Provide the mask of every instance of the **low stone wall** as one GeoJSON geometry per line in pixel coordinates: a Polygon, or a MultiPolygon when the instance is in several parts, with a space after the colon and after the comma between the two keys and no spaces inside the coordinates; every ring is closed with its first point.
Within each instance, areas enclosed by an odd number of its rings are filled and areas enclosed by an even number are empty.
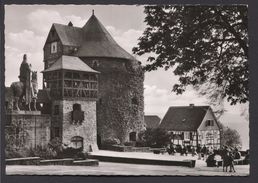
{"type": "Polygon", "coordinates": [[[53,165],[72,166],[97,166],[99,165],[99,161],[96,159],[87,159],[75,160],[71,158],[61,159],[57,159],[43,160],[42,161],[40,157],[29,157],[25,158],[18,158],[6,159],[6,165],[53,165]]]}
{"type": "Polygon", "coordinates": [[[5,161],[7,166],[8,165],[39,165],[40,161],[40,157],[28,157],[26,158],[18,158],[6,159],[5,161]]]}
{"type": "Polygon", "coordinates": [[[103,146],[103,148],[101,149],[106,150],[121,152],[150,152],[150,148],[148,147],[135,147],[131,146],[117,145],[114,145],[110,146],[103,146]]]}
{"type": "Polygon", "coordinates": [[[46,160],[42,160],[40,161],[40,165],[73,165],[73,161],[75,160],[68,158],[66,159],[56,159],[46,160]]]}
{"type": "Polygon", "coordinates": [[[73,165],[80,166],[98,166],[99,165],[99,161],[95,159],[85,159],[87,160],[83,160],[73,161],[73,165]]]}
{"type": "Polygon", "coordinates": [[[172,160],[166,160],[148,159],[135,158],[125,157],[116,157],[100,155],[89,155],[90,158],[97,159],[100,161],[107,162],[127,163],[130,164],[143,164],[156,165],[173,166],[183,166],[193,168],[195,167],[195,160],[186,160],[182,161],[172,160]]]}

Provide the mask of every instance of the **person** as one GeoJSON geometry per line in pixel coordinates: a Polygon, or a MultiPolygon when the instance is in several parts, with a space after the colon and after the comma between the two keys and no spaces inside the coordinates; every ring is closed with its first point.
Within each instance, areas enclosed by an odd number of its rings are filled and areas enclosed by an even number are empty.
{"type": "Polygon", "coordinates": [[[191,148],[192,156],[195,156],[197,154],[196,151],[195,147],[193,145],[191,148]]]}
{"type": "Polygon", "coordinates": [[[207,149],[205,145],[204,145],[201,151],[203,155],[203,160],[206,160],[207,156],[207,149]]]}
{"type": "Polygon", "coordinates": [[[182,150],[182,155],[186,155],[187,157],[188,152],[186,146],[184,144],[182,150]]]}
{"type": "Polygon", "coordinates": [[[179,155],[182,155],[182,147],[183,146],[179,145],[177,147],[177,152],[181,154],[179,155]]]}
{"type": "Polygon", "coordinates": [[[233,172],[236,172],[234,168],[234,156],[232,152],[230,152],[229,155],[229,161],[230,171],[228,172],[232,172],[233,169],[233,172]]]}
{"type": "Polygon", "coordinates": [[[202,159],[201,158],[201,147],[199,143],[197,146],[197,147],[196,151],[198,155],[198,160],[202,159]]]}
{"type": "Polygon", "coordinates": [[[235,148],[234,153],[234,159],[240,159],[241,158],[241,154],[238,149],[239,148],[235,148]]]}
{"type": "Polygon", "coordinates": [[[250,160],[250,154],[248,149],[246,152],[246,154],[244,159],[244,163],[245,165],[249,164],[250,160]]]}
{"type": "Polygon", "coordinates": [[[170,146],[171,145],[167,144],[166,151],[167,151],[170,156],[172,152],[171,151],[170,146]]]}
{"type": "Polygon", "coordinates": [[[207,166],[208,167],[215,167],[216,165],[215,154],[213,153],[214,154],[210,154],[206,160],[207,166]]]}
{"type": "Polygon", "coordinates": [[[175,154],[175,150],[173,142],[172,144],[171,142],[170,147],[171,155],[174,155],[175,154]]]}

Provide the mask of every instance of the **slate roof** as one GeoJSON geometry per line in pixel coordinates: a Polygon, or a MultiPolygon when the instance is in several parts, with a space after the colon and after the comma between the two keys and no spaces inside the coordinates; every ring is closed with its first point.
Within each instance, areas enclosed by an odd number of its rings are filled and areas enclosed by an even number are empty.
{"type": "Polygon", "coordinates": [[[205,115],[210,107],[208,106],[180,106],[176,107],[170,107],[161,122],[159,126],[159,127],[167,130],[176,131],[196,131],[200,125],[205,115]]]}
{"type": "Polygon", "coordinates": [[[116,42],[95,15],[93,14],[87,22],[82,28],[65,25],[59,24],[53,24],[54,27],[63,45],[78,46],[78,51],[73,55],[80,57],[103,57],[120,58],[130,60],[135,60],[135,58],[130,54],[118,45],[116,42]]]}
{"type": "Polygon", "coordinates": [[[45,70],[41,72],[48,72],[58,70],[64,69],[67,70],[81,71],[86,72],[99,73],[99,72],[94,70],[91,68],[80,59],[78,57],[62,55],[63,56],[59,57],[55,63],[45,70]]]}
{"type": "Polygon", "coordinates": [[[63,45],[72,46],[80,46],[82,41],[81,36],[82,38],[82,29],[78,27],[70,26],[54,23],[53,26],[55,29],[63,45]]]}
{"type": "Polygon", "coordinates": [[[144,122],[146,123],[146,127],[149,128],[157,128],[159,126],[161,119],[156,115],[145,115],[144,118],[144,122]]]}

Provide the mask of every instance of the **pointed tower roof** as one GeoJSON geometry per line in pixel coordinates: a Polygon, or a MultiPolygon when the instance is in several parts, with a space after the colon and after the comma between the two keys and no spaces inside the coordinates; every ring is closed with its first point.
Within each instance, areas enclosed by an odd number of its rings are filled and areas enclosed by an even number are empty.
{"type": "Polygon", "coordinates": [[[132,60],[135,60],[134,57],[118,45],[106,29],[93,13],[89,20],[87,22],[82,28],[83,40],[82,44],[77,54],[80,57],[105,57],[120,58],[132,60]]]}

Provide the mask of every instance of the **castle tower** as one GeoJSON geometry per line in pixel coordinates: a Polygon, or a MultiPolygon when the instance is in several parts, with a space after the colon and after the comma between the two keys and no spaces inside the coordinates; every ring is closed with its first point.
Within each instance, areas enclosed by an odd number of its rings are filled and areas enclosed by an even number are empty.
{"type": "MultiPolygon", "coordinates": [[[[97,125],[98,145],[101,145],[101,141],[110,138],[118,138],[122,143],[128,141],[137,141],[137,134],[144,129],[144,107],[143,88],[144,74],[141,66],[135,58],[119,46],[94,14],[93,14],[87,22],[82,28],[78,27],[74,27],[71,22],[67,25],[53,24],[50,31],[44,47],[44,57],[45,69],[47,69],[53,65],[60,57],[65,55],[75,57],[82,61],[96,71],[99,71],[98,81],[97,116],[97,125]]],[[[76,65],[78,61],[74,60],[73,64],[76,65]]],[[[46,78],[44,76],[44,83],[46,82],[46,78]]]]}
{"type": "Polygon", "coordinates": [[[90,147],[96,146],[96,103],[98,92],[97,71],[93,70],[77,57],[63,55],[51,66],[43,71],[43,75],[45,83],[45,90],[49,90],[52,101],[52,112],[51,116],[52,120],[51,129],[51,138],[58,137],[62,138],[62,142],[70,147],[77,148],[83,148],[84,151],[88,151],[90,147]]]}
{"type": "Polygon", "coordinates": [[[143,88],[144,74],[141,66],[137,60],[131,55],[118,45],[98,19],[93,14],[86,24],[82,28],[84,39],[82,46],[78,51],[77,55],[86,63],[93,68],[101,73],[99,77],[99,98],[97,104],[97,123],[99,146],[102,141],[110,137],[117,138],[122,142],[133,141],[137,141],[137,134],[144,129],[144,107],[143,88]]]}

